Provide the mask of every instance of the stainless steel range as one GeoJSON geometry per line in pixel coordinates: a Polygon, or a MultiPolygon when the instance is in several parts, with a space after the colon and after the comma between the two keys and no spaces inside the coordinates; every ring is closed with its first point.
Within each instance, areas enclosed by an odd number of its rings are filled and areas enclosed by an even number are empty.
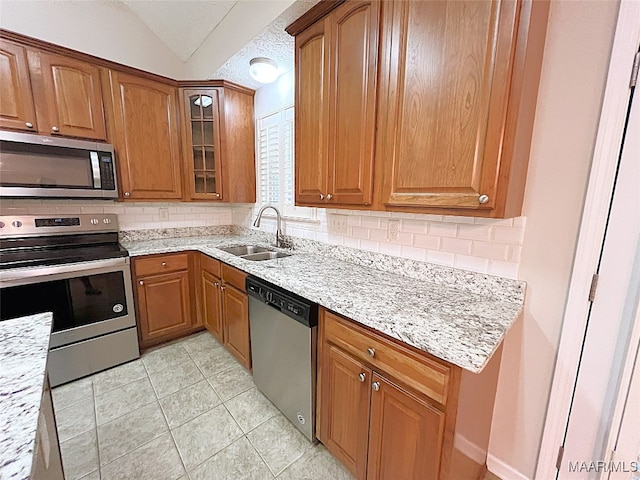
{"type": "Polygon", "coordinates": [[[55,216],[0,216],[0,321],[46,311],[53,312],[54,319],[48,367],[52,386],[56,386],[139,357],[136,323],[128,252],[118,244],[117,216],[84,214],[55,216]]]}

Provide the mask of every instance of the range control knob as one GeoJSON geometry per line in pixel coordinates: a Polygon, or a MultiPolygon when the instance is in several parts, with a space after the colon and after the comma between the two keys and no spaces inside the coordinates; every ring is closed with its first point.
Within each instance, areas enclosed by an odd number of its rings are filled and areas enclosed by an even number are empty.
{"type": "Polygon", "coordinates": [[[16,228],[19,228],[23,225],[21,221],[17,220],[12,222],[12,226],[16,228]]]}
{"type": "Polygon", "coordinates": [[[93,225],[97,225],[99,222],[100,221],[96,218],[92,218],[90,221],[91,224],[93,225]]]}
{"type": "Polygon", "coordinates": [[[111,223],[111,219],[107,218],[104,218],[103,221],[104,224],[109,224],[111,223]]]}

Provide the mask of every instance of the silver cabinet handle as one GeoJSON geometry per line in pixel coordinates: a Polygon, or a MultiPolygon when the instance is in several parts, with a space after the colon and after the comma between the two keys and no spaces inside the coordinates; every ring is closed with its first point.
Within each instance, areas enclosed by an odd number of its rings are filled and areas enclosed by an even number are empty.
{"type": "Polygon", "coordinates": [[[364,373],[360,373],[358,376],[358,378],[360,382],[364,382],[366,379],[366,374],[364,373]]]}
{"type": "Polygon", "coordinates": [[[327,200],[331,200],[333,197],[333,195],[332,194],[328,194],[327,196],[327,200]]]}
{"type": "Polygon", "coordinates": [[[376,356],[375,355],[375,349],[373,348],[368,348],[367,351],[368,355],[372,357],[376,356]]]}
{"type": "Polygon", "coordinates": [[[214,287],[218,288],[219,287],[219,283],[218,282],[214,282],[214,287]]]}
{"type": "Polygon", "coordinates": [[[478,202],[481,204],[486,204],[489,200],[489,199],[488,195],[483,194],[478,197],[478,202]]]}
{"type": "Polygon", "coordinates": [[[144,281],[140,280],[139,283],[139,285],[142,285],[140,286],[144,285],[144,281]]]}
{"type": "Polygon", "coordinates": [[[162,267],[166,267],[167,265],[167,263],[166,262],[162,262],[161,265],[162,267]]]}
{"type": "Polygon", "coordinates": [[[322,194],[319,195],[320,200],[323,200],[324,199],[324,195],[322,194]]]}
{"type": "Polygon", "coordinates": [[[26,122],[25,125],[28,128],[33,128],[33,123],[29,122],[26,122]]]}
{"type": "Polygon", "coordinates": [[[227,288],[224,286],[219,287],[222,289],[220,290],[224,290],[227,288]]]}
{"type": "Polygon", "coordinates": [[[379,391],[380,389],[380,383],[378,382],[374,382],[372,385],[372,389],[375,391],[379,391]]]}
{"type": "Polygon", "coordinates": [[[127,197],[131,196],[130,195],[130,192],[124,192],[124,196],[127,197]]]}
{"type": "Polygon", "coordinates": [[[220,194],[219,193],[215,193],[214,195],[216,198],[220,198],[220,194]]]}
{"type": "Polygon", "coordinates": [[[59,128],[56,126],[52,126],[51,130],[54,132],[57,132],[55,133],[59,132],[59,128]]]}

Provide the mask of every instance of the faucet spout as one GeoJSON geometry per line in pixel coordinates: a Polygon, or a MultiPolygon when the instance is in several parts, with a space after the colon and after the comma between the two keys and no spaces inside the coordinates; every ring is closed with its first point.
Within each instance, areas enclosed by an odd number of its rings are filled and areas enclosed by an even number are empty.
{"type": "Polygon", "coordinates": [[[281,215],[279,211],[276,207],[269,205],[265,205],[260,209],[254,222],[253,221],[253,226],[260,227],[262,216],[265,210],[270,208],[274,210],[276,214],[276,236],[274,245],[277,247],[281,247],[281,215]]]}

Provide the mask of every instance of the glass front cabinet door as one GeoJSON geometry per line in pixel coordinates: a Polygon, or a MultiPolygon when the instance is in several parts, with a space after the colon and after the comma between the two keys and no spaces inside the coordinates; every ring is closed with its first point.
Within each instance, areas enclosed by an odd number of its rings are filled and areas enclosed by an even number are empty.
{"type": "Polygon", "coordinates": [[[217,90],[209,89],[190,89],[184,91],[184,113],[186,138],[184,158],[187,163],[187,173],[188,189],[191,199],[202,200],[223,200],[223,193],[221,177],[221,166],[219,98],[217,90]]]}

